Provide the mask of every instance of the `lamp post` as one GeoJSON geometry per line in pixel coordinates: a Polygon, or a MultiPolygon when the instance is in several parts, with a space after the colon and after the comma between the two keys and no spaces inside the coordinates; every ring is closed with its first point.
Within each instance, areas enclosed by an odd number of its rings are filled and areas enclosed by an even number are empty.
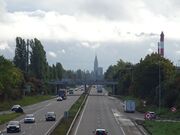
{"type": "Polygon", "coordinates": [[[161,104],[161,74],[160,63],[160,59],[159,62],[159,112],[160,114],[161,104]]]}

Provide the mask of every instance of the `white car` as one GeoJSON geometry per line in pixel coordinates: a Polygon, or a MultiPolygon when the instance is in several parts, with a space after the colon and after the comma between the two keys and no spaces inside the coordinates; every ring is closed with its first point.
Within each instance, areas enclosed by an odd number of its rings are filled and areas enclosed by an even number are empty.
{"type": "Polygon", "coordinates": [[[59,96],[58,98],[57,96],[57,101],[62,101],[63,99],[63,98],[59,96]]]}
{"type": "Polygon", "coordinates": [[[24,123],[35,123],[35,118],[33,114],[27,114],[24,119],[24,123]]]}
{"type": "Polygon", "coordinates": [[[93,134],[96,135],[107,135],[108,132],[104,129],[95,129],[97,130],[93,131],[93,134]]]}

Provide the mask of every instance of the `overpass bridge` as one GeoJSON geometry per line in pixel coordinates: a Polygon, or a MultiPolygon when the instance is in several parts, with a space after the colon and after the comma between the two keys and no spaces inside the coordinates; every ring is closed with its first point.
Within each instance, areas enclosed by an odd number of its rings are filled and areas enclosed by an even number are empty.
{"type": "Polygon", "coordinates": [[[112,91],[114,94],[115,90],[115,85],[119,84],[118,83],[117,81],[113,81],[101,80],[77,80],[65,79],[63,80],[52,80],[48,82],[51,86],[52,85],[56,86],[56,90],[60,89],[58,88],[74,85],[84,85],[85,90],[86,90],[86,86],[89,85],[108,85],[112,86],[112,91]]]}

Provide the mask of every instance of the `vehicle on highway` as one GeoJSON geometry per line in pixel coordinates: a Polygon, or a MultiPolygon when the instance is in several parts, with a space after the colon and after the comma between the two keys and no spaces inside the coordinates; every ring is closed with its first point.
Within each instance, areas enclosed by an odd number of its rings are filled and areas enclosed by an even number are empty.
{"type": "Polygon", "coordinates": [[[11,133],[16,132],[20,132],[21,130],[21,126],[19,121],[11,121],[7,124],[6,128],[7,130],[7,133],[10,133],[13,132],[11,133]]]}
{"type": "Polygon", "coordinates": [[[102,87],[101,85],[97,85],[96,87],[97,91],[97,93],[102,93],[103,92],[102,87]]]}
{"type": "Polygon", "coordinates": [[[74,94],[74,90],[72,89],[70,89],[69,92],[69,94],[74,94]]]}
{"type": "Polygon", "coordinates": [[[13,105],[13,108],[12,106],[11,111],[13,111],[17,113],[23,113],[23,110],[21,106],[19,105],[13,105]]]}
{"type": "Polygon", "coordinates": [[[65,89],[62,89],[58,90],[58,96],[62,97],[63,100],[67,99],[67,90],[65,89]]]}
{"type": "Polygon", "coordinates": [[[125,100],[124,103],[123,107],[124,105],[124,112],[129,112],[134,113],[135,111],[135,101],[133,100],[125,100]]]}
{"type": "Polygon", "coordinates": [[[56,100],[58,101],[62,101],[63,99],[63,98],[59,96],[59,98],[58,96],[56,100]]]}
{"type": "Polygon", "coordinates": [[[35,118],[33,114],[27,114],[24,119],[24,123],[35,123],[35,118]]]}
{"type": "Polygon", "coordinates": [[[55,121],[56,119],[56,114],[53,112],[47,112],[45,116],[46,121],[55,121]]]}
{"type": "Polygon", "coordinates": [[[157,116],[155,112],[147,111],[144,116],[145,121],[146,120],[150,120],[158,118],[157,117],[157,116]]]}
{"type": "Polygon", "coordinates": [[[97,130],[93,131],[93,134],[96,135],[107,135],[109,133],[104,129],[95,129],[97,130]]]}

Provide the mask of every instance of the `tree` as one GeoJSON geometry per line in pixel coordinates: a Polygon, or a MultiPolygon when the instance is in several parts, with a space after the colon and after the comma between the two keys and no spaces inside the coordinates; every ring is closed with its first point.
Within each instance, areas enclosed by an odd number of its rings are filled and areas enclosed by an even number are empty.
{"type": "Polygon", "coordinates": [[[27,60],[27,53],[26,44],[25,40],[20,37],[17,37],[16,40],[16,47],[15,51],[14,64],[23,71],[26,72],[27,70],[28,65],[27,60]]]}
{"type": "Polygon", "coordinates": [[[30,66],[32,74],[36,76],[35,77],[41,80],[45,80],[47,76],[47,72],[46,72],[48,67],[46,58],[46,52],[45,52],[43,47],[41,43],[38,39],[35,38],[33,43],[31,40],[30,44],[32,49],[30,61],[31,61],[31,66],[30,66]]]}
{"type": "Polygon", "coordinates": [[[174,76],[175,70],[174,66],[173,65],[169,60],[164,58],[157,54],[152,53],[151,55],[147,55],[144,60],[141,60],[140,63],[136,64],[134,71],[134,93],[139,97],[145,99],[149,101],[149,103],[157,103],[158,96],[159,80],[159,73],[160,75],[160,80],[162,86],[163,82],[169,79],[173,76],[174,76]]]}
{"type": "Polygon", "coordinates": [[[21,88],[22,90],[22,83],[24,82],[24,78],[23,75],[19,69],[15,67],[11,61],[7,60],[2,56],[0,56],[0,95],[1,99],[13,99],[21,97],[22,93],[21,88]]]}
{"type": "Polygon", "coordinates": [[[63,71],[63,67],[62,67],[61,63],[56,63],[56,71],[58,80],[61,80],[62,78],[63,71]]]}

